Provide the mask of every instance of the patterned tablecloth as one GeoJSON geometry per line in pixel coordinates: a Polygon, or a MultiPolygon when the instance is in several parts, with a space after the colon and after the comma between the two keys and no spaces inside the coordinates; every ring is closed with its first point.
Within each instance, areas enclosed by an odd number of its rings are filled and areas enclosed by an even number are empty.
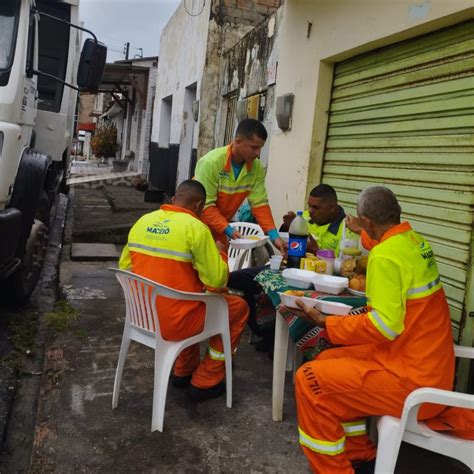
{"type": "MultiPolygon", "coordinates": [[[[274,324],[276,309],[280,312],[285,319],[289,327],[289,334],[299,350],[303,352],[305,360],[311,360],[322,351],[332,346],[328,338],[326,330],[315,326],[293,313],[287,309],[283,310],[280,306],[280,298],[278,293],[297,288],[288,286],[281,274],[265,269],[257,275],[255,279],[261,286],[266,297],[259,300],[257,307],[257,323],[263,327],[274,324]]],[[[366,297],[354,296],[349,294],[333,295],[308,290],[304,295],[324,300],[344,303],[353,307],[350,315],[365,313],[366,297]]]]}

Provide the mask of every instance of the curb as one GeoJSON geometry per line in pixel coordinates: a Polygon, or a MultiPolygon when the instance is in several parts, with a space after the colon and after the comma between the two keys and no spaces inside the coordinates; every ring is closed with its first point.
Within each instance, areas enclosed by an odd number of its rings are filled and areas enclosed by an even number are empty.
{"type": "MultiPolygon", "coordinates": [[[[35,349],[31,366],[33,370],[32,376],[24,377],[11,392],[9,403],[0,415],[5,417],[7,430],[4,442],[0,472],[28,472],[33,451],[33,446],[40,389],[44,378],[37,375],[42,375],[44,365],[45,347],[49,331],[44,319],[40,317],[38,322],[37,333],[35,339],[35,349]],[[14,471],[9,467],[14,465],[14,471]]],[[[68,204],[68,196],[60,194],[55,215],[53,220],[46,254],[39,282],[32,295],[30,301],[40,316],[53,310],[57,298],[59,277],[58,270],[63,246],[62,241],[68,204]]],[[[13,370],[13,375],[16,384],[16,374],[13,370]]]]}

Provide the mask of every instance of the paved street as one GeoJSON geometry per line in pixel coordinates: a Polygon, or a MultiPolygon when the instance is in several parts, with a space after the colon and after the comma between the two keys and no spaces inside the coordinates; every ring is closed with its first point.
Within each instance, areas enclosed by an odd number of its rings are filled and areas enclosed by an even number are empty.
{"type": "MultiPolygon", "coordinates": [[[[289,473],[309,472],[306,461],[298,445],[294,396],[290,373],[287,377],[283,423],[276,423],[271,420],[271,391],[272,363],[265,354],[256,353],[245,334],[235,360],[234,375],[234,403],[232,409],[226,408],[224,397],[198,405],[189,402],[183,391],[169,385],[164,432],[150,432],[153,379],[153,353],[144,347],[133,345],[126,363],[119,407],[112,412],[111,399],[114,373],[122,334],[124,305],[121,293],[113,275],[108,269],[114,262],[69,260],[69,238],[75,233],[72,224],[78,222],[70,213],[66,227],[66,243],[60,268],[60,296],[68,302],[68,328],[59,330],[49,329],[34,438],[31,472],[118,472],[289,473]]],[[[465,473],[465,469],[445,458],[406,445],[402,450],[397,474],[465,473]]],[[[0,472],[24,472],[28,467],[28,458],[15,456],[23,428],[13,422],[9,448],[0,467],[0,472]]],[[[130,210],[122,209],[120,213],[134,215],[142,196],[132,190],[128,197],[135,195],[136,201],[130,210]]],[[[102,207],[102,219],[110,223],[114,220],[112,208],[102,207]]],[[[76,191],[75,213],[78,203],[86,202],[86,190],[76,191]]],[[[20,386],[19,395],[24,394],[20,386]]]]}

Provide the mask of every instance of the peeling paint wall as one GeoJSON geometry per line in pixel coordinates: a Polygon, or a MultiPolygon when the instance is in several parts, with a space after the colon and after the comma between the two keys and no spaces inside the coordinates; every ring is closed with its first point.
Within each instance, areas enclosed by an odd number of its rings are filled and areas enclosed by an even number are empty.
{"type": "Polygon", "coordinates": [[[207,48],[206,65],[203,75],[201,93],[201,110],[199,136],[198,158],[202,156],[215,147],[220,145],[220,128],[216,125],[220,123],[220,111],[222,92],[222,83],[220,78],[227,51],[234,48],[236,44],[256,27],[267,20],[278,8],[284,0],[214,0],[212,5],[207,48]]]}
{"type": "MultiPolygon", "coordinates": [[[[221,80],[220,88],[219,109],[216,124],[217,145],[224,145],[225,128],[227,120],[227,96],[236,94],[238,101],[257,94],[261,94],[261,99],[265,102],[263,122],[271,136],[274,125],[274,114],[275,96],[274,92],[276,79],[278,44],[278,29],[283,11],[280,9],[251,31],[232,48],[225,53],[221,66],[220,76],[221,80]]],[[[261,159],[265,166],[268,162],[269,139],[262,151],[261,159]]]]}
{"type": "Polygon", "coordinates": [[[276,10],[283,0],[213,0],[205,2],[201,15],[189,16],[181,4],[162,32],[160,43],[160,61],[157,78],[155,106],[150,148],[150,159],[158,166],[151,173],[158,184],[158,175],[166,175],[168,180],[177,174],[178,182],[188,177],[186,174],[191,168],[197,152],[198,158],[217,145],[216,120],[220,103],[220,77],[223,55],[257,25],[263,21],[276,10]],[[199,102],[199,117],[193,128],[193,147],[191,156],[179,149],[184,142],[188,147],[189,107],[186,97],[194,83],[196,87],[196,97],[199,102]],[[171,102],[171,119],[168,118],[168,111],[171,102]],[[169,132],[167,125],[170,121],[169,132]]]}

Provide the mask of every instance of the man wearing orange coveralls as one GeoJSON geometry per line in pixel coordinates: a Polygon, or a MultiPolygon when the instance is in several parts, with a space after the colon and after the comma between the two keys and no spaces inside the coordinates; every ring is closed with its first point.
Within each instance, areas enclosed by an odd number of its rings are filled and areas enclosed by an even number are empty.
{"type": "Polygon", "coordinates": [[[252,212],[258,223],[280,251],[285,252],[286,245],[279,236],[269,205],[264,182],[265,178],[265,170],[258,157],[261,150],[267,138],[267,132],[263,124],[257,120],[249,118],[241,121],[236,129],[234,141],[227,146],[212,150],[196,162],[195,179],[202,183],[206,189],[207,195],[205,207],[201,218],[210,228],[215,239],[227,246],[228,239],[241,238],[240,233],[228,224],[246,198],[248,199],[252,212]]]}
{"type": "MultiPolygon", "coordinates": [[[[145,215],[136,222],[129,233],[127,245],[124,249],[119,263],[120,269],[130,269],[137,274],[180,291],[201,292],[206,288],[221,289],[226,286],[228,275],[226,255],[218,249],[209,229],[199,218],[206,199],[206,193],[202,184],[193,180],[187,180],[179,185],[171,205],[164,205],[158,210],[145,215]]],[[[215,336],[210,339],[205,358],[200,363],[199,348],[197,344],[186,349],[179,355],[174,367],[173,381],[174,385],[184,387],[189,386],[188,394],[193,401],[201,401],[219,396],[225,392],[224,378],[225,374],[223,346],[220,336],[215,336]]],[[[201,302],[176,300],[169,298],[157,297],[157,306],[161,332],[166,340],[180,340],[194,335],[202,331],[205,318],[205,304],[201,302]]],[[[248,306],[242,298],[235,296],[223,295],[228,304],[231,342],[232,350],[237,347],[248,317],[248,306]]]]}
{"type": "MultiPolygon", "coordinates": [[[[377,452],[367,436],[365,417],[372,415],[389,415],[400,417],[406,397],[413,390],[426,386],[449,390],[453,387],[454,367],[454,354],[448,306],[432,249],[424,238],[412,230],[408,222],[400,223],[400,207],[394,194],[385,187],[370,187],[359,195],[357,209],[361,226],[371,239],[378,242],[369,255],[367,275],[367,295],[369,312],[356,316],[325,316],[301,303],[301,314],[319,326],[325,327],[333,344],[347,346],[324,351],[317,359],[302,366],[296,374],[296,395],[299,429],[299,440],[314,472],[324,474],[339,473],[368,472],[377,452]]],[[[420,420],[436,416],[444,408],[436,405],[423,405],[419,413],[420,420]]]]}

